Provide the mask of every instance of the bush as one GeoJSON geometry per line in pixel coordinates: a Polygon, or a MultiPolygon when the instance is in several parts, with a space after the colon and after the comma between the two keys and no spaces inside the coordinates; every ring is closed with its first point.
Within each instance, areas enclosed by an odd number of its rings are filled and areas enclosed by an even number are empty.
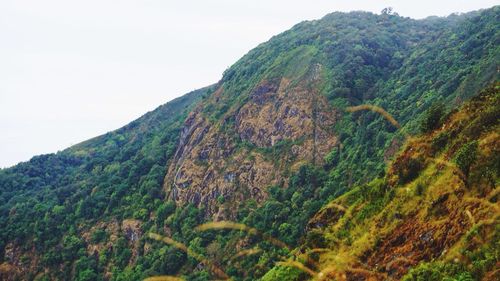
{"type": "Polygon", "coordinates": [[[302,280],[301,276],[305,275],[298,269],[292,267],[278,266],[276,267],[275,267],[269,271],[263,276],[261,280],[263,281],[280,280],[290,280],[288,281],[302,280]]]}
{"type": "Polygon", "coordinates": [[[420,196],[424,193],[425,187],[423,183],[422,182],[418,182],[415,189],[415,195],[420,196]]]}
{"type": "Polygon", "coordinates": [[[308,231],[306,235],[305,245],[309,248],[325,248],[326,246],[326,241],[324,235],[322,231],[317,229],[313,229],[309,231],[308,231]]]}
{"type": "Polygon", "coordinates": [[[420,158],[410,158],[405,161],[401,163],[396,168],[396,172],[398,176],[400,185],[401,184],[405,184],[413,180],[418,176],[420,172],[424,167],[424,161],[423,159],[419,157],[420,158]]]}
{"type": "Polygon", "coordinates": [[[444,104],[440,102],[439,102],[432,104],[429,108],[424,114],[422,119],[420,123],[420,130],[422,133],[426,133],[434,130],[441,126],[443,120],[444,114],[445,116],[444,104]]]}
{"type": "Polygon", "coordinates": [[[325,165],[328,167],[333,167],[337,165],[339,160],[339,149],[336,147],[335,146],[325,157],[325,165]]]}
{"type": "Polygon", "coordinates": [[[432,147],[432,149],[435,153],[441,151],[447,144],[450,138],[450,133],[447,131],[443,132],[442,132],[435,137],[432,141],[431,145],[432,147]]]}
{"type": "Polygon", "coordinates": [[[91,235],[91,241],[94,245],[95,244],[105,241],[107,239],[107,235],[106,231],[101,229],[96,229],[91,235]]]}
{"type": "Polygon", "coordinates": [[[466,144],[459,149],[456,154],[454,158],[454,161],[457,165],[462,171],[466,177],[468,177],[470,172],[470,169],[472,165],[476,160],[477,159],[478,147],[477,141],[473,141],[466,144]]]}

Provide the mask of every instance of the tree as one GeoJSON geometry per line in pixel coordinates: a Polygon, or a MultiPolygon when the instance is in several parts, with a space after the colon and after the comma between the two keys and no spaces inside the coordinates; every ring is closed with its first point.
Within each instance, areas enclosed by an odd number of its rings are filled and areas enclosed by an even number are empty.
{"type": "Polygon", "coordinates": [[[164,222],[165,219],[169,216],[175,212],[176,207],[174,202],[172,201],[168,201],[166,202],[161,204],[158,208],[156,212],[157,220],[157,224],[161,226],[163,226],[164,222]]]}
{"type": "Polygon", "coordinates": [[[381,14],[384,15],[391,15],[393,10],[393,8],[391,7],[387,7],[383,9],[382,8],[381,14]]]}
{"type": "Polygon", "coordinates": [[[470,173],[470,169],[473,163],[476,161],[477,157],[478,145],[477,141],[473,141],[466,144],[459,149],[456,154],[454,160],[457,165],[462,171],[467,178],[468,178],[470,173]]]}
{"type": "Polygon", "coordinates": [[[79,249],[83,247],[84,245],[81,239],[78,237],[74,235],[67,235],[63,240],[63,245],[62,256],[65,261],[70,261],[76,258],[77,258],[79,249]]]}

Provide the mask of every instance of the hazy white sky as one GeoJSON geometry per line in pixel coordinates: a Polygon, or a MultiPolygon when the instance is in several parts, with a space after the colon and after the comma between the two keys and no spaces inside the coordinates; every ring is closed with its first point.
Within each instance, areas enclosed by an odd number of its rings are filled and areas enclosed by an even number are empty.
{"type": "Polygon", "coordinates": [[[71,145],[122,126],[150,110],[182,94],[218,81],[223,71],[253,47],[303,20],[317,19],[333,11],[365,10],[377,13],[385,7],[391,6],[402,16],[421,18],[431,15],[447,15],[453,12],[465,12],[500,4],[500,0],[401,0],[397,1],[351,0],[342,1],[338,0],[162,0],[84,0],[0,0],[0,167],[7,167],[38,154],[55,152],[71,145]]]}

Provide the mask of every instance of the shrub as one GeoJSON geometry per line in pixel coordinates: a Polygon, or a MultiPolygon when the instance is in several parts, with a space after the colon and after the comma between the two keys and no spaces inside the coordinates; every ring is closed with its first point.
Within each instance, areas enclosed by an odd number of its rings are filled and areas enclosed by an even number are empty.
{"type": "Polygon", "coordinates": [[[425,189],[425,187],[423,183],[422,182],[418,182],[415,189],[415,193],[417,196],[421,196],[423,193],[425,189]]]}
{"type": "Polygon", "coordinates": [[[328,167],[333,167],[337,165],[338,164],[339,156],[339,149],[336,147],[335,146],[325,157],[325,165],[328,167]]]}
{"type": "Polygon", "coordinates": [[[436,129],[440,126],[441,126],[443,120],[444,114],[445,116],[444,104],[440,102],[439,102],[432,104],[429,108],[424,114],[422,119],[420,123],[420,130],[422,133],[426,133],[436,129]]]}
{"type": "Polygon", "coordinates": [[[398,176],[400,185],[401,184],[405,184],[411,181],[417,177],[422,169],[424,168],[424,160],[420,157],[418,158],[410,158],[405,161],[401,163],[396,168],[396,172],[398,176]]]}
{"type": "Polygon", "coordinates": [[[91,235],[91,242],[95,244],[98,243],[105,241],[107,238],[107,234],[105,230],[101,229],[96,229],[91,235]]]}
{"type": "Polygon", "coordinates": [[[459,149],[455,155],[454,160],[454,161],[457,165],[462,171],[466,177],[468,177],[470,172],[470,168],[477,158],[478,148],[478,146],[477,141],[473,141],[466,144],[459,149]]]}
{"type": "Polygon", "coordinates": [[[287,280],[291,281],[298,280],[302,280],[301,276],[305,275],[298,269],[297,268],[281,266],[276,266],[278,267],[275,267],[269,271],[263,276],[261,280],[263,281],[280,280],[287,280]]]}
{"type": "Polygon", "coordinates": [[[325,248],[326,246],[326,241],[324,235],[320,230],[316,229],[311,229],[313,230],[308,231],[306,235],[306,241],[305,243],[306,247],[313,248],[325,248]]]}
{"type": "Polygon", "coordinates": [[[449,139],[450,139],[450,135],[448,131],[444,131],[446,132],[442,132],[439,134],[433,139],[431,144],[432,148],[432,149],[435,153],[441,151],[446,146],[449,139]]]}

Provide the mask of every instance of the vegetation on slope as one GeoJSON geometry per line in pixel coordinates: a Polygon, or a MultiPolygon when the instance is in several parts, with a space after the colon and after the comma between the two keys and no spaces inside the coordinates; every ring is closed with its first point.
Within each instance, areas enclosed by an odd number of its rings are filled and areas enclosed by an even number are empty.
{"type": "MultiPolygon", "coordinates": [[[[167,160],[174,151],[182,122],[190,108],[210,89],[203,89],[188,94],[162,106],[120,129],[92,139],[55,154],[42,155],[8,169],[0,170],[0,243],[1,261],[9,260],[24,279],[32,279],[42,268],[49,268],[50,274],[46,277],[61,279],[73,275],[76,280],[94,280],[98,277],[104,278],[103,270],[107,267],[106,260],[113,259],[115,267],[121,271],[128,263],[131,256],[131,247],[124,237],[113,237],[115,244],[110,248],[104,248],[98,255],[102,258],[98,261],[92,257],[95,253],[86,247],[91,243],[90,238],[86,240],[82,235],[99,221],[133,218],[147,221],[151,212],[165,207],[162,183],[167,160]]],[[[97,244],[109,239],[110,233],[97,229],[92,235],[92,242],[97,244]]],[[[8,272],[7,276],[13,276],[14,272],[8,272]]]]}
{"type": "MultiPolygon", "coordinates": [[[[300,249],[327,248],[329,252],[311,255],[319,265],[303,263],[317,271],[333,267],[335,272],[376,271],[376,276],[402,276],[407,271],[399,269],[414,266],[421,261],[431,262],[418,267],[408,276],[426,276],[431,268],[445,268],[439,272],[465,273],[477,277],[490,275],[491,261],[484,261],[491,251],[479,252],[471,248],[471,256],[456,256],[465,265],[468,258],[484,264],[481,275],[468,268],[459,272],[443,258],[432,264],[437,258],[435,252],[425,252],[409,261],[398,260],[388,270],[378,269],[374,251],[376,242],[367,233],[376,233],[379,238],[395,229],[412,214],[417,221],[428,218],[432,224],[418,224],[424,241],[430,228],[436,236],[448,221],[481,223],[489,212],[480,202],[496,203],[496,198],[481,181],[492,176],[478,176],[478,164],[489,158],[487,141],[494,142],[494,136],[487,137],[478,126],[462,128],[477,121],[480,125],[491,126],[478,119],[461,119],[460,115],[477,116],[476,112],[461,111],[450,120],[462,120],[464,124],[450,126],[458,131],[444,129],[435,124],[432,115],[424,129],[430,133],[410,143],[421,143],[417,152],[405,150],[396,166],[383,180],[370,181],[385,173],[385,163],[398,149],[406,134],[415,132],[423,112],[437,101],[456,106],[490,82],[498,79],[499,43],[499,6],[484,11],[444,18],[431,18],[418,21],[387,13],[380,15],[359,12],[346,14],[334,13],[320,20],[302,23],[256,48],[227,70],[219,84],[212,88],[196,91],[161,107],[123,128],[55,154],[39,156],[9,169],[0,170],[0,277],[12,279],[138,280],[153,275],[181,275],[191,280],[208,280],[215,276],[209,267],[186,252],[196,253],[216,266],[225,268],[228,275],[239,280],[304,278],[304,271],[286,266],[274,267],[276,261],[291,256],[290,251],[261,240],[262,235],[272,236],[300,249]],[[236,219],[258,230],[261,236],[232,230],[198,232],[193,229],[208,219],[203,204],[177,206],[166,198],[162,186],[167,166],[178,146],[184,120],[195,104],[208,122],[233,139],[240,149],[247,149],[269,159],[278,159],[289,153],[294,142],[285,139],[269,147],[256,147],[248,144],[234,132],[234,114],[250,100],[250,95],[264,80],[273,81],[285,79],[327,98],[332,111],[344,112],[347,107],[368,103],[380,106],[399,120],[402,127],[400,131],[375,112],[341,113],[332,129],[340,142],[325,158],[321,167],[308,163],[288,171],[286,183],[268,187],[266,201],[227,200],[223,195],[216,198],[217,204],[236,210],[236,219]],[[146,233],[157,233],[186,245],[186,251],[147,237],[146,233]],[[460,206],[471,213],[448,214],[449,210],[441,210],[439,200],[460,206]],[[453,193],[449,186],[435,193],[448,180],[453,180],[464,193],[453,193]],[[354,186],[359,186],[322,209],[324,205],[354,186]],[[455,166],[462,167],[463,178],[454,175],[455,166]],[[310,83],[310,72],[321,82],[310,83]],[[310,225],[306,228],[308,220],[320,209],[310,225]],[[336,222],[321,219],[324,213],[327,219],[338,218],[336,222]],[[458,198],[477,198],[468,203],[458,198]],[[446,190],[451,194],[445,199],[440,199],[446,190]],[[433,163],[431,158],[441,160],[446,164],[433,163]],[[222,92],[214,92],[216,87],[224,88],[222,92]],[[237,254],[250,249],[245,255],[237,254]]],[[[459,223],[457,237],[467,229],[459,223]]],[[[478,227],[480,235],[494,232],[478,227]]],[[[424,243],[421,247],[430,251],[435,247],[424,243]]],[[[490,236],[471,239],[492,241],[490,236]]],[[[498,168],[489,172],[496,180],[498,168]]],[[[450,246],[446,255],[454,258],[450,246]]],[[[388,253],[397,250],[384,246],[388,253]]]]}
{"type": "MultiPolygon", "coordinates": [[[[421,136],[409,138],[404,148],[391,165],[386,176],[355,188],[329,203],[317,213],[308,225],[308,237],[300,248],[306,264],[317,272],[316,278],[320,280],[332,278],[339,280],[385,280],[389,279],[418,280],[495,280],[499,278],[498,265],[500,258],[500,209],[498,205],[498,187],[500,167],[499,117],[500,113],[500,85],[496,84],[468,102],[460,110],[449,113],[443,125],[421,136]]],[[[281,268],[275,268],[271,274],[276,274],[281,268]]]]}

